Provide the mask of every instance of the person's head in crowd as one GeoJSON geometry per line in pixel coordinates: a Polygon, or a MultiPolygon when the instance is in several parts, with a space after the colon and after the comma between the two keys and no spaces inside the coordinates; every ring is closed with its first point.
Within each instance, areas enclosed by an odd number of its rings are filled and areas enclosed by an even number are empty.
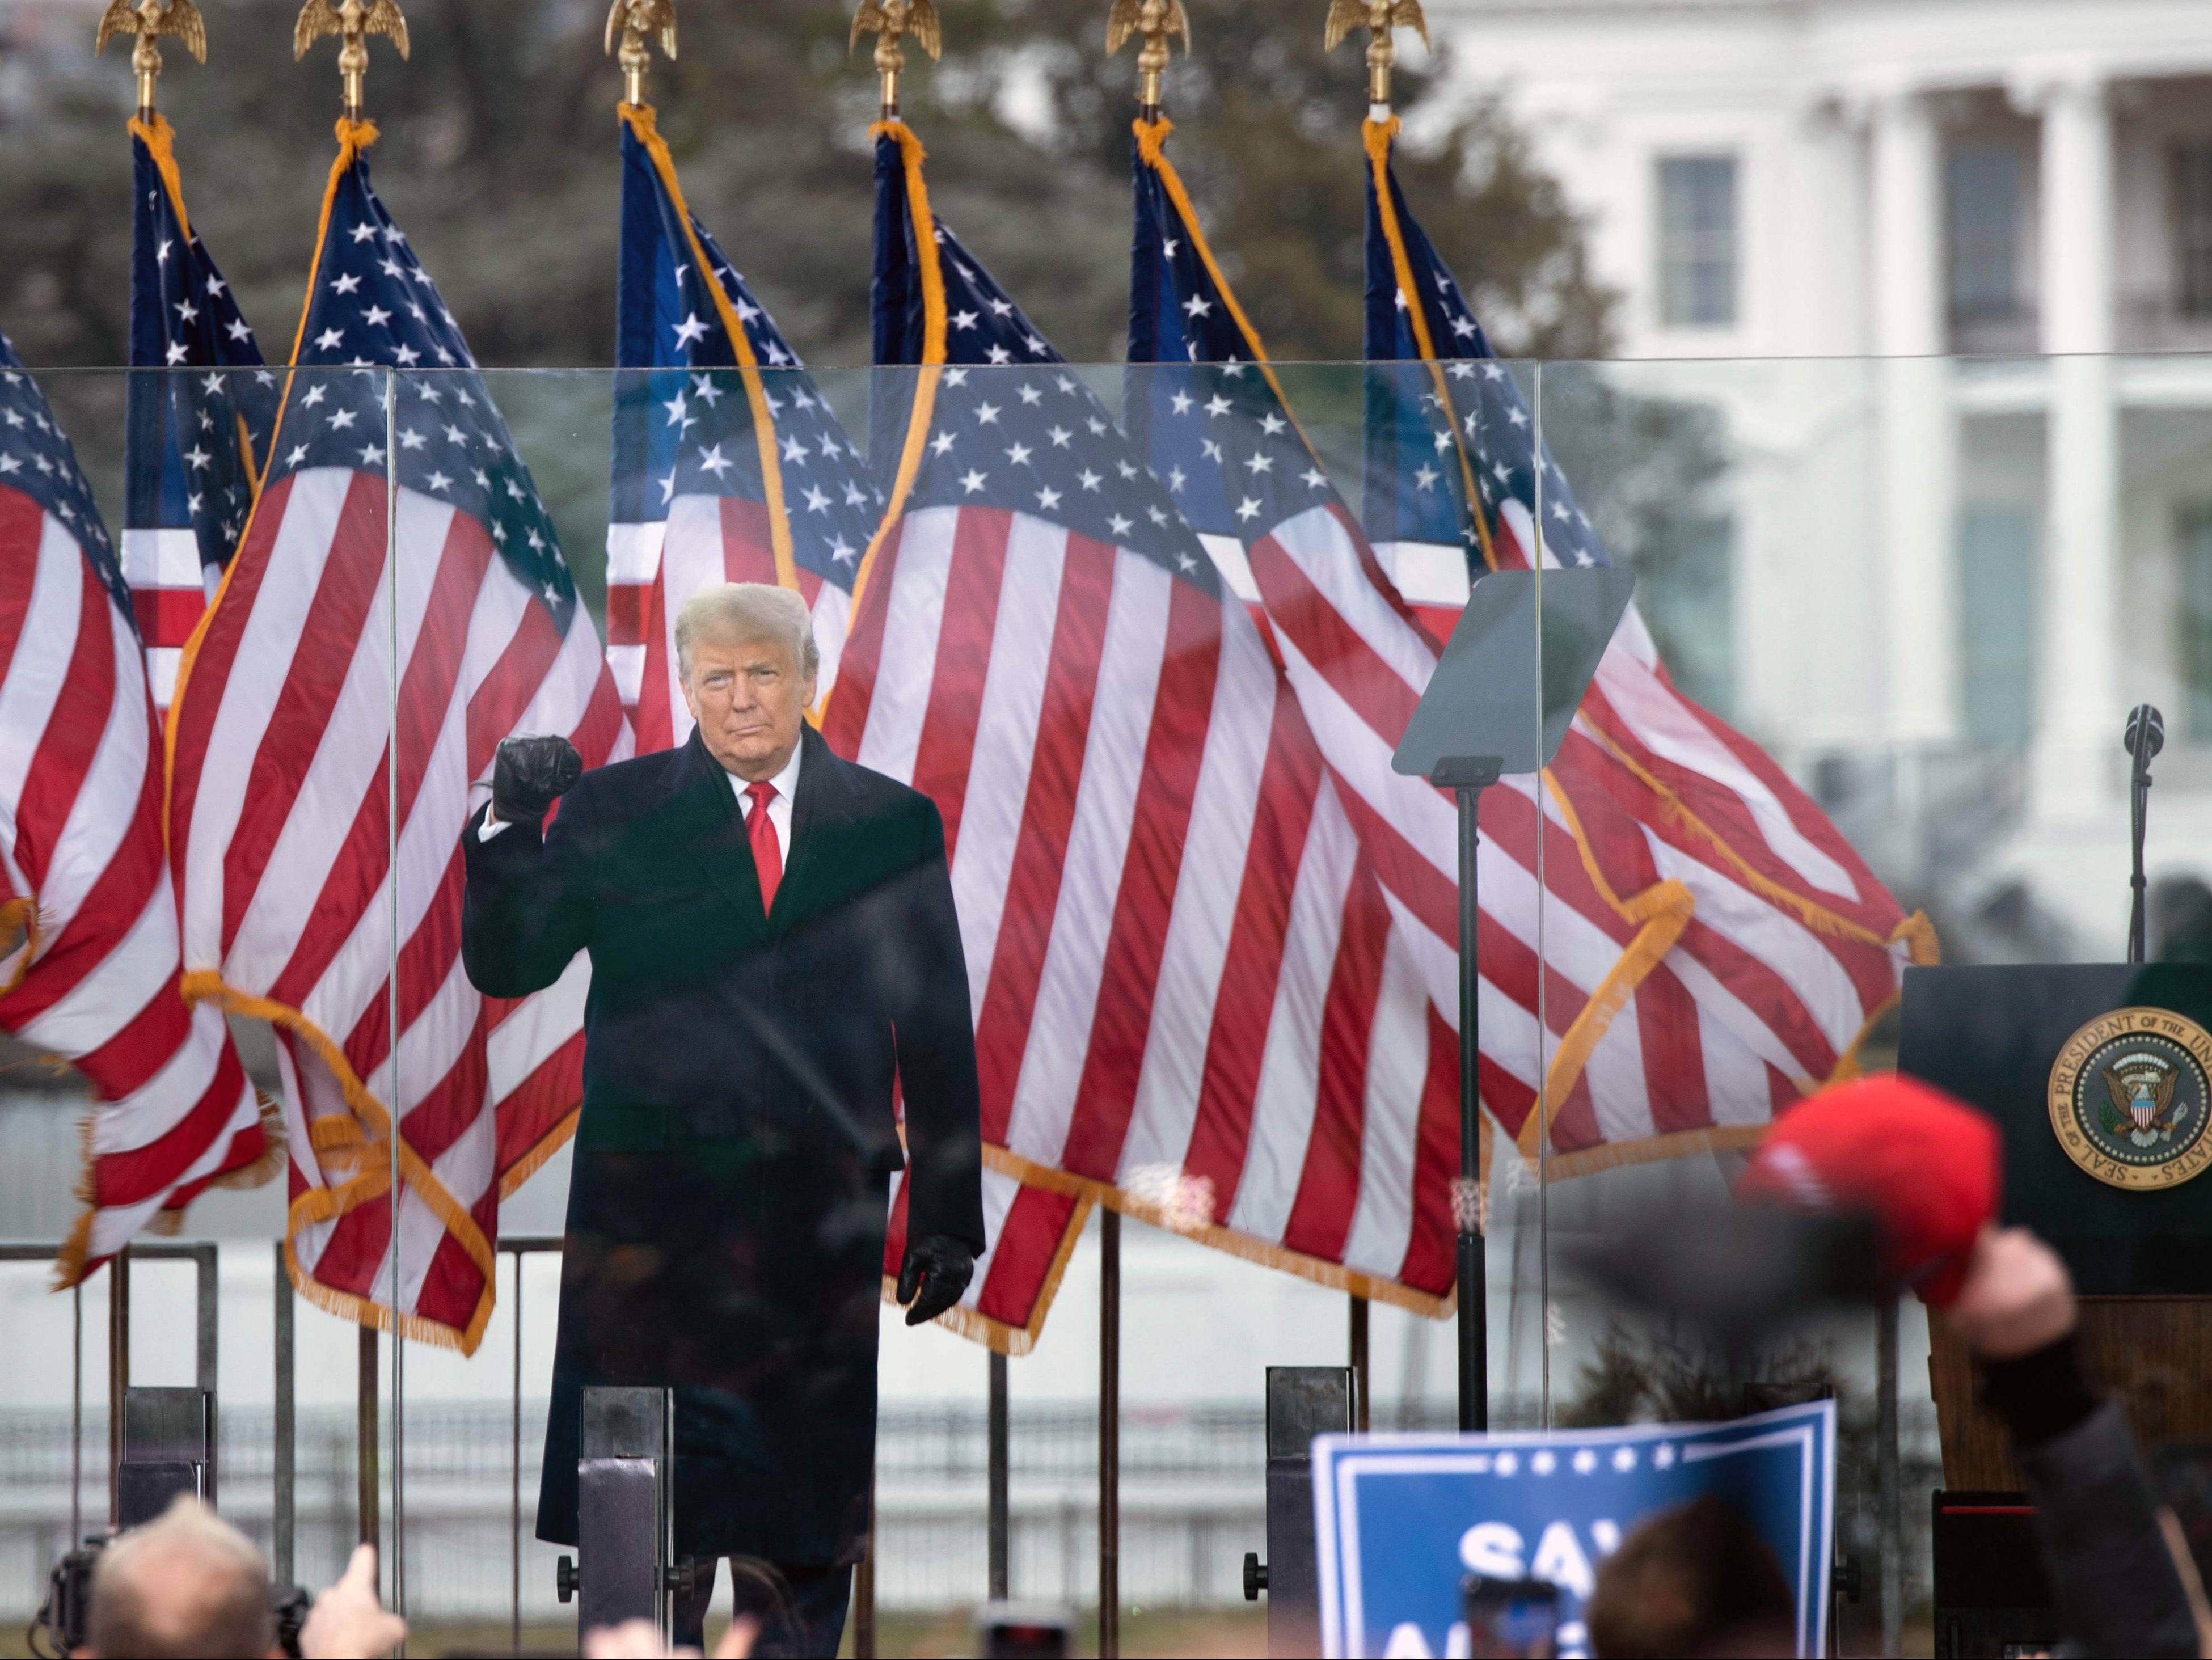
{"type": "Polygon", "coordinates": [[[1796,1604],[1775,1554],[1734,1505],[1710,1495],[1650,1517],[1634,1529],[1601,1567],[1586,1614],[1591,1650],[1603,1660],[1752,1660],[1752,1657],[1790,1656],[1796,1652],[1796,1604]]]}
{"type": "Polygon", "coordinates": [[[191,1660],[196,1657],[262,1657],[277,1654],[268,1563],[251,1541],[195,1499],[179,1497],[161,1517],[120,1535],[100,1555],[93,1585],[87,1653],[101,1660],[191,1660]]]}

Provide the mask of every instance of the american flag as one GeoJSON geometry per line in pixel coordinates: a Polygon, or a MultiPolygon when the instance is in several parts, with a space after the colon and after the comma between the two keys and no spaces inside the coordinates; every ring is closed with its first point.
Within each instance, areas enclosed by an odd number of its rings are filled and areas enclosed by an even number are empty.
{"type": "MultiPolygon", "coordinates": [[[[609,553],[609,657],[642,752],[684,742],[692,725],[677,683],[672,625],[684,600],[709,581],[760,581],[793,587],[809,602],[822,659],[817,696],[826,706],[847,635],[854,580],[885,498],[830,404],[727,257],[689,210],[651,107],[622,106],[623,182],[616,404],[609,553]]],[[[1073,1235],[1067,1225],[1073,1202],[1042,1194],[1023,1201],[1022,1213],[1048,1213],[1035,1233],[1042,1255],[1005,1252],[942,1323],[1012,1353],[1032,1345],[1073,1235]]],[[[892,1298],[905,1243],[905,1197],[895,1181],[884,1262],[885,1297],[892,1298]]],[[[1019,1183],[994,1171],[984,1180],[997,1200],[988,1242],[994,1247],[1019,1183]]]]}
{"type": "Polygon", "coordinates": [[[818,694],[833,685],[848,623],[853,580],[880,512],[881,495],[829,404],[735,268],[687,207],[651,106],[622,106],[623,181],[611,509],[608,547],[608,655],[642,752],[683,743],[692,725],[677,684],[672,632],[677,611],[702,584],[721,581],[776,582],[795,588],[811,606],[822,662],[818,694]]]}
{"type": "MultiPolygon", "coordinates": [[[[1360,1159],[1359,1100],[1379,1091],[1408,1119],[1431,1094],[1448,1105],[1455,1050],[1418,1006],[1410,1028],[1376,1029],[1371,1011],[1416,967],[1397,950],[1341,800],[1250,615],[1223,583],[1203,545],[1097,398],[919,198],[919,145],[895,125],[878,148],[878,337],[925,363],[896,388],[905,427],[876,440],[897,463],[890,526],[862,575],[843,679],[824,731],[862,761],[930,792],[945,815],[973,999],[989,1167],[1031,1184],[1017,1206],[1048,1194],[1106,1203],[1231,1251],[1431,1307],[1451,1281],[1450,1219],[1440,1207],[1416,1213],[1411,1171],[1360,1159]]],[[[996,1234],[991,1280],[1013,1252],[1054,1274],[1061,1249],[1048,1225],[1012,1213],[996,1234]]],[[[1392,1158],[1442,1161],[1429,1189],[1443,1201],[1453,1143],[1404,1135],[1392,1158]]]]}
{"type": "Polygon", "coordinates": [[[188,1007],[179,992],[176,910],[162,847],[161,747],[124,575],[68,440],[11,345],[0,336],[0,1027],[75,1066],[96,1092],[81,1197],[86,1207],[60,1257],[60,1284],[74,1284],[146,1226],[173,1227],[191,1198],[218,1178],[257,1179],[268,1144],[255,1095],[242,1072],[218,1007],[188,1007]]]}
{"type": "MultiPolygon", "coordinates": [[[[1541,779],[1511,778],[1486,797],[1480,885],[1483,1100],[1527,1157],[1547,1142],[1554,1173],[1754,1140],[1765,1122],[1809,1088],[1853,1067],[1859,1038],[1896,996],[1901,966],[1934,943],[1923,921],[1908,918],[1816,808],[1757,748],[1679,696],[1658,666],[1639,623],[1617,638],[1557,763],[1541,779]]],[[[1314,458],[1209,252],[1158,140],[1139,143],[1139,211],[1159,216],[1164,282],[1195,370],[1189,405],[1171,410],[1153,443],[1174,446],[1192,473],[1216,481],[1298,696],[1399,914],[1427,936],[1419,953],[1437,1007],[1451,1000],[1455,855],[1452,809],[1443,794],[1390,772],[1388,758],[1435,664],[1437,648],[1314,458]]],[[[1369,340],[1370,356],[1480,355],[1433,366],[1429,446],[1485,508],[1475,533],[1497,563],[1601,558],[1504,365],[1493,361],[1449,275],[1423,242],[1416,266],[1401,202],[1370,197],[1371,234],[1398,240],[1392,279],[1421,310],[1427,338],[1369,340]],[[1536,537],[1539,506],[1550,527],[1576,533],[1536,537]]],[[[1424,483],[1401,456],[1389,498],[1397,508],[1424,483]]]]}
{"type": "Polygon", "coordinates": [[[168,123],[157,113],[150,124],[132,119],[134,204],[130,350],[131,368],[160,371],[131,375],[126,393],[125,493],[123,557],[157,713],[167,713],[180,653],[243,532],[276,410],[278,377],[264,367],[258,344],[226,283],[187,220],[168,123]]]}
{"type": "Polygon", "coordinates": [[[591,767],[629,754],[631,740],[611,674],[534,486],[437,290],[369,184],[367,124],[344,125],[266,480],[238,553],[181,672],[173,727],[172,851],[182,891],[187,990],[276,1024],[292,1152],[290,1238],[295,1285],[327,1309],[472,1352],[491,1309],[498,1202],[567,1136],[580,1093],[581,1018],[589,968],[581,958],[554,987],[514,1004],[478,995],[459,964],[463,831],[501,739],[519,732],[567,734],[591,767]],[[396,1104],[404,1191],[396,1243],[389,1188],[396,1104]]]}

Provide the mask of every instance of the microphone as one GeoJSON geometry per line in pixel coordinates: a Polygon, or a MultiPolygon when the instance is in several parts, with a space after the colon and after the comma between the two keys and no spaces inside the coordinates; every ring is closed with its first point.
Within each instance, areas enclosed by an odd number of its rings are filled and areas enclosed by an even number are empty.
{"type": "Polygon", "coordinates": [[[2146,703],[2136,706],[2129,714],[2124,741],[2124,749],[2132,757],[2136,757],[2139,743],[2141,746],[2140,760],[2146,763],[2161,751],[2166,729],[2162,715],[2154,706],[2146,703]]]}
{"type": "Polygon", "coordinates": [[[2152,784],[2149,761],[2161,751],[2164,737],[2164,719],[2156,707],[2146,703],[2136,706],[2129,715],[2123,744],[2131,760],[2130,795],[2131,819],[2131,909],[2128,940],[2128,963],[2139,964],[2146,960],[2146,879],[2142,863],[2148,793],[2152,784]]]}

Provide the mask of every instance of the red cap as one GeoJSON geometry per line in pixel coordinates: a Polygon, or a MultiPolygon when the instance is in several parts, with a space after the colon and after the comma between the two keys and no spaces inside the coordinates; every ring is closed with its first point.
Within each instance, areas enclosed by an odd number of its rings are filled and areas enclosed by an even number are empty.
{"type": "Polygon", "coordinates": [[[1983,1227],[1995,1219],[2002,1189],[2002,1139],[1989,1118],[1941,1091],[1897,1073],[1881,1073],[1827,1089],[1790,1108],[1773,1125],[1736,1184],[1738,1195],[1770,1197],[1808,1210],[1872,1213],[1881,1232],[1884,1276],[1912,1286],[1929,1306],[1948,1307],[1961,1288],[1973,1244],[1983,1227]]]}

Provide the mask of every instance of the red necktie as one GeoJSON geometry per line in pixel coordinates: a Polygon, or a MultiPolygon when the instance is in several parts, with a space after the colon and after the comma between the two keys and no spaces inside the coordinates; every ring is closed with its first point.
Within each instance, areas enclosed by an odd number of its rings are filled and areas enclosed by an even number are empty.
{"type": "Polygon", "coordinates": [[[764,915],[771,910],[782,872],[781,849],[768,810],[777,792],[772,782],[760,781],[749,784],[744,793],[754,804],[746,819],[751,851],[761,892],[764,915]]]}

